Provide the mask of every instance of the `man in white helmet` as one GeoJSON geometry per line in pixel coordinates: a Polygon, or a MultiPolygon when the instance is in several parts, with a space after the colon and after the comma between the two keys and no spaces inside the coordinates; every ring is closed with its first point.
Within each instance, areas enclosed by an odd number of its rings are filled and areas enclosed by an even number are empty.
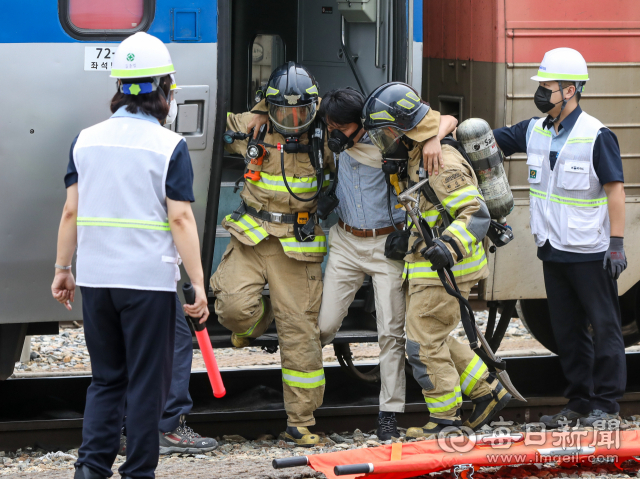
{"type": "Polygon", "coordinates": [[[114,58],[111,76],[118,79],[118,90],[111,102],[112,117],[81,132],[73,142],[65,181],[67,197],[59,229],[56,272],[52,286],[53,297],[71,310],[76,284],[70,267],[77,246],[77,278],[82,291],[85,334],[91,359],[93,380],[88,390],[83,423],[83,443],[79,450],[74,479],[100,479],[112,476],[111,468],[118,452],[121,421],[127,406],[127,461],[118,469],[122,478],[153,478],[159,455],[158,425],[170,390],[176,327],[176,286],[180,276],[178,265],[181,258],[196,292],[196,304],[183,306],[187,314],[204,322],[209,314],[203,276],[196,223],[191,209],[193,172],[187,147],[182,137],[161,126],[170,114],[171,74],[175,72],[168,50],[160,40],[145,33],[137,33],[121,43],[114,58]]]}
{"type": "Polygon", "coordinates": [[[572,426],[579,420],[581,424],[591,426],[598,421],[609,424],[618,420],[619,405],[617,401],[624,393],[626,382],[626,364],[616,281],[627,265],[623,244],[625,217],[625,201],[623,169],[617,137],[598,120],[582,111],[579,102],[585,83],[589,80],[586,62],[580,53],[570,48],[557,48],[546,53],[537,74],[531,79],[540,83],[533,99],[539,110],[548,116],[523,121],[513,126],[493,130],[496,140],[506,156],[526,152],[530,190],[531,231],[538,247],[538,258],[543,261],[544,278],[552,326],[564,374],[569,384],[565,394],[569,401],[559,414],[541,417],[541,421],[548,427],[557,427],[567,419],[572,426]],[[589,323],[593,327],[594,338],[589,331],[589,323]]]}

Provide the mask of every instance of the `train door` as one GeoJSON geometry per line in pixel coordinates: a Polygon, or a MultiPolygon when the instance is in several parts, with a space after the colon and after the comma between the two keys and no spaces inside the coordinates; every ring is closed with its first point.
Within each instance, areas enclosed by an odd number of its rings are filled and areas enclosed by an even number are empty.
{"type": "MultiPolygon", "coordinates": [[[[274,68],[287,61],[296,61],[309,68],[319,84],[320,96],[334,88],[349,86],[360,90],[366,95],[379,85],[392,80],[407,81],[408,37],[407,4],[405,0],[362,0],[355,2],[339,0],[275,0],[258,2],[254,0],[233,0],[219,4],[218,113],[216,119],[215,145],[203,256],[204,272],[215,270],[230,239],[230,234],[220,226],[222,220],[238,206],[240,200],[238,192],[244,167],[243,159],[223,152],[221,137],[226,128],[226,111],[237,113],[247,111],[256,103],[255,91],[266,82],[274,68]]],[[[208,322],[214,345],[219,337],[219,345],[228,343],[228,332],[212,321],[208,322]]],[[[367,291],[360,291],[355,306],[364,306],[367,291]]],[[[326,230],[338,220],[333,218],[321,225],[326,230]]],[[[375,321],[366,327],[375,334],[375,321]]],[[[267,341],[275,339],[267,334],[260,339],[267,341]]]]}

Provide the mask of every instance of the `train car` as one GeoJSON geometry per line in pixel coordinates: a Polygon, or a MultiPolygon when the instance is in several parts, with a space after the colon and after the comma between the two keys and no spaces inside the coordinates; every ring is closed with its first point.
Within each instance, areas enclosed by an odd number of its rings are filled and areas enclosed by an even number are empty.
{"type": "MultiPolygon", "coordinates": [[[[591,108],[618,135],[622,147],[627,183],[628,228],[626,245],[630,266],[619,281],[627,344],[638,341],[637,313],[639,270],[632,265],[640,255],[640,243],[630,241],[638,227],[639,140],[635,134],[638,127],[638,30],[640,14],[634,0],[616,0],[604,11],[596,0],[566,0],[549,9],[529,0],[103,0],[8,1],[0,18],[0,57],[4,59],[4,81],[10,86],[1,98],[0,143],[3,165],[0,183],[3,207],[0,213],[0,381],[10,376],[27,334],[56,334],[61,321],[82,320],[80,297],[70,313],[51,300],[50,292],[58,221],[65,198],[63,180],[70,144],[80,130],[109,117],[108,103],[116,88],[109,76],[110,60],[120,40],[137,31],[147,31],[166,43],[173,57],[179,86],[177,120],[171,128],[186,138],[195,169],[195,213],[200,235],[205,276],[215,269],[230,237],[219,223],[238,206],[239,197],[234,189],[244,166],[243,160],[223,152],[226,112],[244,112],[255,103],[255,91],[278,65],[291,60],[307,65],[319,81],[320,95],[333,88],[350,85],[366,93],[391,79],[412,83],[435,108],[459,118],[483,117],[496,128],[535,115],[532,98],[535,85],[528,80],[546,50],[563,45],[582,50],[593,77],[583,98],[585,110],[591,108]]],[[[507,169],[517,204],[509,218],[517,240],[491,255],[491,277],[479,285],[478,298],[488,302],[494,315],[499,306],[508,320],[518,299],[522,316],[537,339],[553,350],[540,267],[528,227],[527,199],[523,157],[507,159],[507,169]]],[[[365,282],[336,341],[340,362],[349,366],[348,342],[377,341],[371,284],[365,282]]],[[[214,347],[230,347],[229,334],[212,315],[207,325],[214,347]]],[[[277,333],[274,328],[253,344],[275,351],[277,333]]],[[[336,221],[334,217],[322,225],[326,230],[336,221]]]]}
{"type": "MultiPolygon", "coordinates": [[[[590,80],[581,99],[581,108],[597,117],[617,135],[621,150],[625,178],[626,208],[625,248],[629,266],[618,281],[625,343],[628,347],[640,340],[640,269],[636,266],[640,258],[640,148],[640,4],[633,0],[564,0],[548,7],[534,0],[424,0],[424,59],[422,71],[422,96],[443,113],[453,114],[461,120],[471,117],[482,117],[496,128],[541,115],[532,101],[537,84],[529,79],[535,74],[545,52],[557,47],[569,47],[580,51],[587,61],[590,80]]],[[[526,174],[526,155],[520,154],[506,159],[505,167],[515,199],[515,208],[507,218],[515,233],[515,241],[489,255],[490,277],[479,285],[479,295],[482,300],[512,305],[519,299],[518,312],[536,339],[553,352],[556,347],[551,329],[542,272],[542,263],[536,257],[536,248],[529,227],[529,187],[526,174]]]]}
{"type": "MultiPolygon", "coordinates": [[[[349,84],[366,92],[390,80],[408,81],[414,43],[410,41],[412,10],[407,0],[100,0],[18,1],[5,3],[0,20],[0,58],[4,59],[3,75],[12,90],[0,98],[0,148],[3,170],[0,180],[0,192],[5,206],[0,213],[0,380],[11,375],[27,334],[57,334],[59,321],[82,320],[81,297],[69,313],[54,302],[50,295],[58,223],[65,196],[63,180],[72,140],[83,129],[109,117],[109,100],[115,92],[115,81],[109,77],[110,61],[119,42],[136,31],[146,31],[165,42],[173,58],[179,85],[177,119],[172,128],[186,139],[194,166],[195,215],[199,227],[205,276],[215,269],[230,237],[220,225],[222,218],[236,208],[240,198],[233,188],[244,167],[243,160],[224,154],[222,144],[227,112],[244,112],[253,105],[256,87],[266,81],[274,68],[286,61],[297,61],[309,67],[319,81],[320,93],[349,84]]],[[[349,326],[348,340],[377,340],[372,312],[364,313],[367,284],[354,307],[355,325],[349,326]]],[[[230,347],[229,334],[213,317],[207,324],[215,347],[230,347]]],[[[256,344],[273,348],[277,343],[274,329],[256,344]]],[[[328,228],[335,219],[322,226],[328,228]]]]}

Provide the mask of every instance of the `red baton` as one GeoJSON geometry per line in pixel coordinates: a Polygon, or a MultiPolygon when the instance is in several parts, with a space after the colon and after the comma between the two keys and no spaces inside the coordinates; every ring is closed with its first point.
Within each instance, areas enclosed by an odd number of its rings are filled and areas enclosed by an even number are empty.
{"type": "MultiPolygon", "coordinates": [[[[213,391],[215,397],[218,398],[225,396],[226,392],[217,363],[208,334],[205,323],[200,324],[198,319],[187,316],[193,326],[199,346],[203,356],[208,375],[213,391]]],[[[182,288],[186,304],[195,304],[195,292],[191,283],[185,283],[182,288]]]]}

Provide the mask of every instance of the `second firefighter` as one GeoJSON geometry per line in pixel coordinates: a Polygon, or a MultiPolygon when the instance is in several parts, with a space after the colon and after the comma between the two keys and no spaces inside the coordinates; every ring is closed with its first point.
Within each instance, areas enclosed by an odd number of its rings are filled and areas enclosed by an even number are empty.
{"type": "MultiPolygon", "coordinates": [[[[406,436],[411,437],[425,437],[449,427],[462,427],[460,408],[463,393],[473,401],[474,409],[464,425],[475,430],[488,423],[495,414],[506,405],[511,396],[468,345],[453,338],[450,334],[461,319],[459,301],[447,293],[441,283],[436,270],[448,266],[453,271],[461,293],[467,298],[472,285],[488,276],[487,261],[482,243],[490,223],[489,212],[479,191],[477,178],[471,166],[456,149],[448,145],[441,145],[445,172],[430,180],[430,187],[420,195],[420,212],[435,233],[434,246],[426,251],[424,243],[413,235],[409,244],[411,249],[407,255],[404,275],[408,283],[406,327],[407,335],[407,355],[414,377],[421,387],[430,413],[430,421],[425,426],[408,428],[406,436]]],[[[364,127],[385,158],[391,157],[397,160],[404,155],[408,162],[409,185],[419,182],[423,143],[438,134],[439,114],[422,101],[415,90],[404,84],[395,82],[381,86],[370,95],[363,110],[364,127]]]]}

